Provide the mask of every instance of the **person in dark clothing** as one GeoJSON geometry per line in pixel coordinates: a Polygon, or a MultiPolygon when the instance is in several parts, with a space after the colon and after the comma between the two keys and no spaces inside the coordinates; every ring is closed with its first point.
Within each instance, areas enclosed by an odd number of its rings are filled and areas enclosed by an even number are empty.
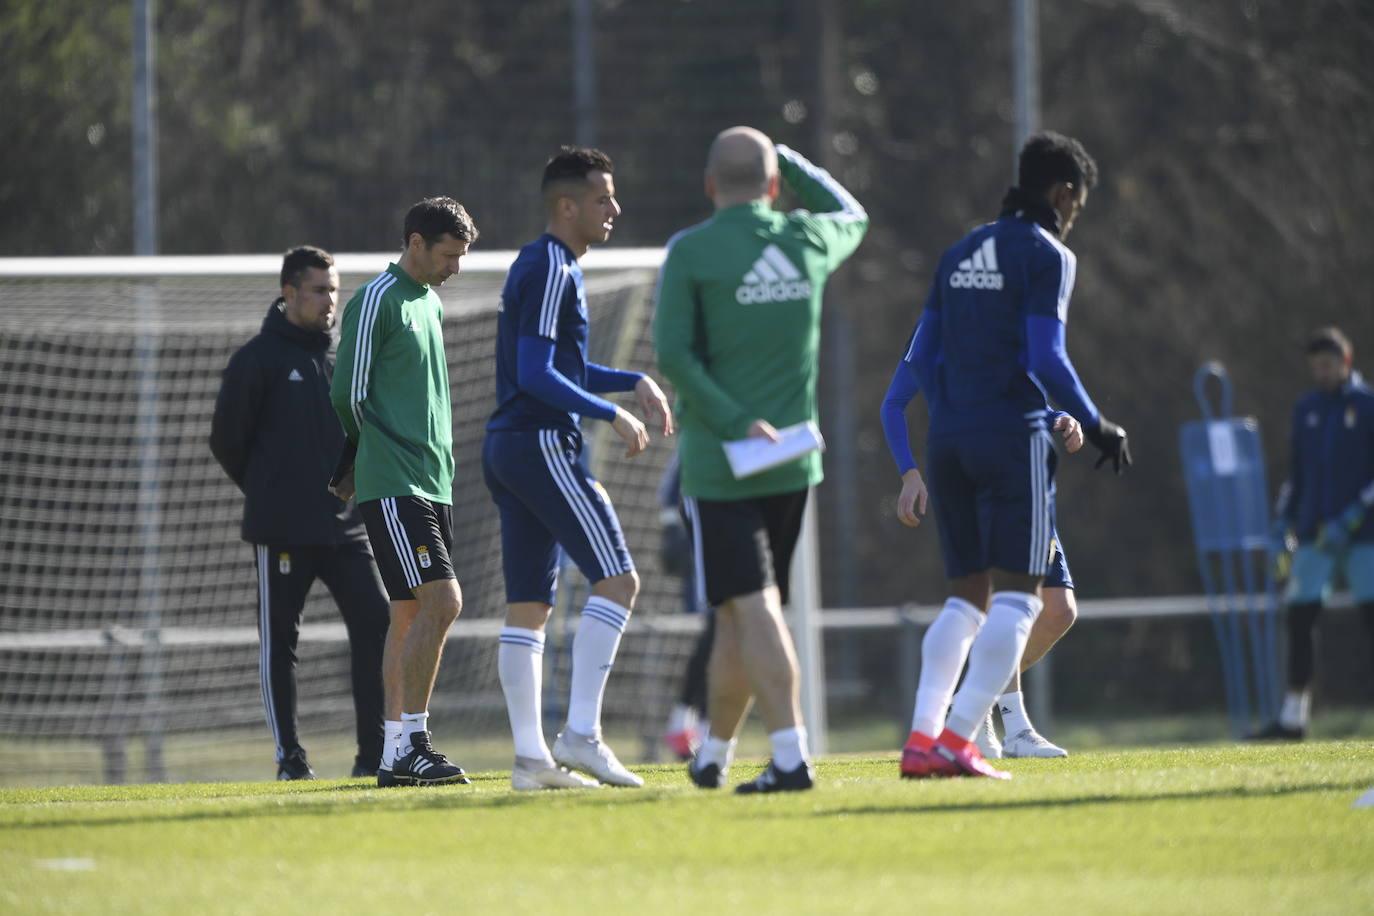
{"type": "Polygon", "coordinates": [[[1353,345],[1338,328],[1326,327],[1313,332],[1305,348],[1315,388],[1299,399],[1292,413],[1289,477],[1280,495],[1272,550],[1277,569],[1290,568],[1287,578],[1288,671],[1286,695],[1276,720],[1249,737],[1256,739],[1302,740],[1308,732],[1316,659],[1315,626],[1334,584],[1344,578],[1361,613],[1374,652],[1374,391],[1353,368],[1353,345]]]}
{"type": "Polygon", "coordinates": [[[328,395],[336,356],[331,333],[338,309],[339,278],[329,253],[305,245],[285,253],[281,275],[281,295],[270,306],[260,332],[232,356],[224,372],[212,422],[209,447],[230,478],[245,494],[241,538],[253,546],[258,577],[261,688],[268,722],[276,744],[277,779],[314,779],[297,731],[296,649],[305,598],[317,577],[329,588],[344,619],[350,644],[352,689],[356,716],[357,750],[352,776],[374,776],[381,756],[383,711],[382,657],[390,606],[357,507],[332,495],[327,488],[345,437],[328,395]]]}
{"type": "Polygon", "coordinates": [[[707,677],[709,660],[714,643],[715,619],[713,611],[701,598],[703,589],[699,585],[693,532],[689,528],[681,506],[679,457],[675,454],[659,483],[658,492],[661,516],[660,568],[666,575],[681,577],[682,583],[683,612],[704,614],[704,625],[684,669],[681,691],[669,714],[662,740],[681,761],[691,760],[708,730],[706,717],[708,685],[707,677]]]}

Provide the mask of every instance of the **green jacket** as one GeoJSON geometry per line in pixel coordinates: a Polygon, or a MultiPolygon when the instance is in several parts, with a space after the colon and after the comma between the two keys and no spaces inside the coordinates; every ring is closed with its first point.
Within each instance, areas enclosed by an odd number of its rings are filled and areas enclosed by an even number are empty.
{"type": "Polygon", "coordinates": [[[330,395],[348,438],[358,444],[355,472],[356,499],[359,503],[384,497],[415,496],[451,506],[454,474],[450,396],[442,333],[443,304],[434,289],[417,283],[393,262],[387,270],[354,294],[343,312],[340,341],[330,395]]]}
{"type": "Polygon", "coordinates": [[[762,418],[778,428],[817,418],[816,401],[820,322],[824,283],[839,264],[857,248],[869,225],[866,211],[832,176],[781,144],[777,149],[781,177],[808,209],[783,214],[762,200],[720,210],[709,220],[672,237],[660,275],[654,325],[654,340],[660,369],[676,389],[683,494],[716,500],[741,499],[805,489],[823,478],[820,454],[816,453],[737,481],[731,473],[721,442],[744,438],[751,422],[762,418]]]}

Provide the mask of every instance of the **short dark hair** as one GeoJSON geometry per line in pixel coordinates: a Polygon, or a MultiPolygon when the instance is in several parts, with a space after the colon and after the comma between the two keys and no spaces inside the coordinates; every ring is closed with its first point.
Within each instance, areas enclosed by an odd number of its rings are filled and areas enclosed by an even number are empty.
{"type": "Polygon", "coordinates": [[[424,239],[427,248],[433,246],[446,234],[453,235],[456,239],[470,243],[478,238],[479,233],[473,220],[461,204],[449,197],[434,197],[420,200],[411,207],[405,218],[403,230],[403,245],[408,246],[411,235],[417,233],[424,239]]]}
{"type": "Polygon", "coordinates": [[[614,167],[611,158],[601,150],[583,146],[563,145],[555,155],[550,158],[546,164],[541,181],[541,190],[547,197],[549,190],[555,186],[574,185],[585,181],[588,175],[593,172],[602,172],[613,173],[614,167]]]}
{"type": "Polygon", "coordinates": [[[299,287],[300,280],[306,271],[311,268],[328,269],[334,265],[334,260],[331,254],[318,247],[306,245],[296,247],[286,252],[283,259],[280,275],[280,286],[289,285],[299,287]]]}
{"type": "Polygon", "coordinates": [[[1091,188],[1096,184],[1098,175],[1096,163],[1079,141],[1053,131],[1043,131],[1029,138],[1020,151],[1018,165],[1018,186],[1028,194],[1042,194],[1057,182],[1063,181],[1080,188],[1091,188]]]}
{"type": "Polygon", "coordinates": [[[1312,333],[1308,340],[1305,350],[1308,355],[1313,355],[1330,352],[1346,358],[1350,357],[1353,353],[1353,346],[1349,338],[1339,329],[1333,326],[1320,328],[1312,333]]]}

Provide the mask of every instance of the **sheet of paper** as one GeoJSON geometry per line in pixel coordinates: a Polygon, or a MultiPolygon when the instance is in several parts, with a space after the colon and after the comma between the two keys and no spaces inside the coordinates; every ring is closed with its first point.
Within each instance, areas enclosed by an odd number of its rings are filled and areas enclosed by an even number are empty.
{"type": "Polygon", "coordinates": [[[796,459],[813,451],[823,451],[825,447],[823,437],[814,423],[809,420],[778,430],[780,441],[775,443],[763,438],[749,438],[724,442],[723,446],[733,474],[737,479],[743,478],[796,459]]]}

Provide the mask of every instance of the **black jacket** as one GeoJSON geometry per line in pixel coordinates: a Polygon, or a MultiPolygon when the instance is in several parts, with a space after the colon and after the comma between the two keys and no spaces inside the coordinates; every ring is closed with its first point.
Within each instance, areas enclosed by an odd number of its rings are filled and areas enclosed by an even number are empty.
{"type": "Polygon", "coordinates": [[[249,543],[305,546],[330,545],[366,537],[357,507],[330,494],[326,489],[344,442],[344,434],[328,394],[336,357],[330,334],[304,330],[287,321],[280,298],[270,307],[260,332],[232,356],[223,374],[212,423],[210,447],[216,459],[245,494],[242,536],[249,543]]]}

